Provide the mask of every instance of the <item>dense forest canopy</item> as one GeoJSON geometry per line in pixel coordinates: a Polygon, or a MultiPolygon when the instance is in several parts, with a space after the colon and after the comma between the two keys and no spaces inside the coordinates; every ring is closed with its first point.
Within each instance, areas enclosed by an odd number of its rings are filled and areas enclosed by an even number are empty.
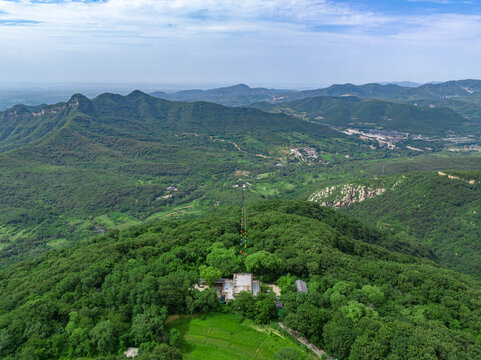
{"type": "Polygon", "coordinates": [[[327,201],[332,204],[347,196],[350,190],[354,195],[357,189],[380,189],[379,195],[357,202],[354,196],[340,209],[366,223],[376,224],[380,229],[392,231],[405,241],[426,246],[438,257],[439,261],[452,269],[480,278],[481,274],[481,248],[479,242],[481,231],[479,227],[481,220],[481,173],[477,171],[437,171],[435,172],[415,172],[398,176],[364,180],[360,182],[346,185],[349,191],[341,192],[343,185],[338,186],[327,198],[318,201],[327,201]]]}
{"type": "Polygon", "coordinates": [[[481,321],[481,283],[443,268],[429,260],[388,250],[383,244],[395,246],[397,240],[336,212],[311,203],[295,201],[268,201],[249,206],[249,240],[246,258],[238,254],[238,208],[191,220],[164,220],[112,232],[60,251],[52,251],[37,259],[10,266],[0,272],[0,356],[4,359],[46,359],[86,357],[114,358],[129,346],[139,346],[145,356],[154,359],[161,345],[176,359],[176,334],[166,330],[166,315],[201,313],[220,310],[236,312],[261,324],[277,318],[273,299],[265,295],[254,299],[244,295],[229,305],[220,306],[215,291],[200,292],[192,288],[199,280],[200,272],[210,268],[226,277],[236,271],[251,270],[263,281],[275,282],[281,286],[283,307],[281,320],[339,359],[478,359],[481,355],[480,325],[481,321]],[[308,283],[309,294],[298,294],[292,284],[299,277],[308,283]]]}
{"type": "MultiPolygon", "coordinates": [[[[175,207],[208,209],[217,204],[232,203],[233,186],[239,178],[255,178],[259,174],[280,174],[296,181],[295,171],[300,160],[291,155],[290,148],[312,147],[318,156],[315,166],[320,168],[328,159],[333,164],[347,161],[339,152],[349,152],[353,159],[384,157],[386,151],[370,151],[368,145],[327,128],[316,125],[282,114],[272,114],[253,109],[228,107],[204,102],[192,103],[172,102],[152,97],[137,91],[126,96],[103,94],[91,100],[79,94],[72,96],[69,102],[35,107],[18,106],[0,113],[0,194],[0,266],[22,257],[34,255],[51,247],[63,247],[75,240],[119,225],[139,223],[147,218],[176,212],[175,207]]],[[[276,186],[273,181],[267,179],[272,187],[276,186]]]]}

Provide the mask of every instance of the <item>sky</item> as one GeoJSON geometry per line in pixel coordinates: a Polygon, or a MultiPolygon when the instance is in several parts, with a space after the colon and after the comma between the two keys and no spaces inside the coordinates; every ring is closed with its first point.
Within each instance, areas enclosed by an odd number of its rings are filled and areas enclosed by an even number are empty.
{"type": "Polygon", "coordinates": [[[481,1],[427,0],[206,0],[0,0],[0,84],[86,84],[91,83],[144,84],[185,87],[195,84],[208,86],[244,83],[254,86],[294,88],[308,88],[325,86],[335,83],[357,83],[400,81],[427,82],[481,77],[481,1]]]}

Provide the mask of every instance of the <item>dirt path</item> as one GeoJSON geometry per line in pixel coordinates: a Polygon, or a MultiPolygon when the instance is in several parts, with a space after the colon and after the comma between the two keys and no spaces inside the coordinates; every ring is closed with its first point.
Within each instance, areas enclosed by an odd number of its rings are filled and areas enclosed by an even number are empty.
{"type": "Polygon", "coordinates": [[[282,322],[279,322],[278,325],[287,332],[298,341],[307,347],[317,355],[321,357],[321,356],[325,356],[329,360],[334,360],[334,358],[330,357],[324,350],[317,347],[311,343],[306,339],[293,330],[286,327],[284,325],[282,322]]]}
{"type": "Polygon", "coordinates": [[[454,180],[460,180],[472,185],[476,184],[476,181],[474,180],[469,180],[463,179],[457,176],[449,175],[443,172],[439,171],[438,170],[438,175],[443,176],[447,176],[449,179],[454,180]]]}
{"type": "Polygon", "coordinates": [[[235,142],[222,139],[214,139],[212,138],[214,137],[210,136],[211,141],[217,141],[226,142],[232,144],[237,151],[238,149],[238,151],[246,154],[263,158],[268,159],[272,159],[271,157],[264,155],[260,154],[256,154],[250,153],[246,151],[241,149],[235,142]]]}
{"type": "Polygon", "coordinates": [[[189,206],[185,206],[178,209],[177,211],[163,215],[163,217],[167,217],[175,214],[181,213],[185,213],[185,209],[191,208],[194,206],[192,205],[187,205],[189,206]]]}

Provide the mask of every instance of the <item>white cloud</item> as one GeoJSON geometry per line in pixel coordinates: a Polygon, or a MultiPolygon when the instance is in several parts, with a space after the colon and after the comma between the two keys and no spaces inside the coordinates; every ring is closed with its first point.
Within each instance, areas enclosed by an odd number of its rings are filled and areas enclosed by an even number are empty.
{"type": "MultiPolygon", "coordinates": [[[[398,63],[408,69],[407,56],[427,62],[430,57],[450,56],[454,48],[471,57],[480,56],[481,16],[456,14],[403,15],[389,15],[372,11],[362,11],[344,2],[316,0],[112,0],[103,2],[53,1],[32,2],[27,0],[13,1],[0,0],[0,45],[3,50],[0,67],[7,70],[0,72],[0,81],[29,78],[64,80],[114,80],[122,76],[127,80],[139,79],[156,81],[168,78],[171,82],[183,76],[199,80],[228,78],[242,81],[245,77],[273,79],[282,76],[289,78],[311,78],[309,71],[317,77],[327,76],[316,67],[332,69],[330,76],[340,78],[356,75],[350,69],[360,66],[364,76],[388,76],[391,69],[381,64],[398,63]],[[250,75],[257,68],[261,76],[250,75]]],[[[437,69],[425,64],[426,74],[437,69]]],[[[392,78],[402,78],[393,73],[392,78]]]]}

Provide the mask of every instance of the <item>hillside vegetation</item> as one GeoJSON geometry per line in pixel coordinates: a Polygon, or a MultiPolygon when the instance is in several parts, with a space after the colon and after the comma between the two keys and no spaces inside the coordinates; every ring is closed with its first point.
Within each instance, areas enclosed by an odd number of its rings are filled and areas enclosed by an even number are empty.
{"type": "Polygon", "coordinates": [[[0,114],[0,198],[0,246],[2,262],[7,262],[16,257],[43,251],[46,243],[52,247],[61,247],[77,238],[120,225],[136,223],[149,217],[175,213],[177,208],[192,208],[194,201],[201,202],[203,207],[210,208],[239,197],[231,186],[247,174],[261,174],[280,171],[279,163],[286,168],[295,167],[299,162],[290,152],[290,147],[313,147],[318,154],[326,154],[331,162],[344,160],[337,152],[350,152],[354,158],[363,158],[368,146],[329,129],[281,114],[270,114],[254,109],[230,108],[210,103],[188,103],[172,102],[152,97],[138,91],[126,96],[104,94],[90,100],[81,95],[74,95],[69,102],[39,107],[17,106],[0,114]]]}
{"type": "Polygon", "coordinates": [[[198,101],[206,101],[220,104],[228,106],[241,106],[250,104],[261,101],[271,101],[278,98],[282,99],[285,95],[297,92],[292,90],[286,90],[259,88],[251,88],[248,86],[243,84],[239,84],[233,86],[207,90],[184,90],[173,93],[168,93],[157,91],[150,95],[168,100],[193,102],[198,101]]]}
{"type": "Polygon", "coordinates": [[[440,262],[455,270],[481,278],[481,246],[479,240],[481,236],[481,175],[480,171],[438,171],[413,173],[395,177],[365,180],[358,184],[346,184],[350,191],[343,190],[343,185],[331,191],[324,192],[323,196],[314,196],[313,199],[327,205],[342,206],[342,210],[367,223],[376,224],[379,228],[392,230],[407,241],[426,246],[436,254],[440,262]],[[372,194],[363,201],[359,201],[359,195],[368,194],[372,194]]]}
{"type": "Polygon", "coordinates": [[[344,97],[326,97],[322,96],[299,100],[273,105],[265,103],[252,105],[265,111],[277,112],[281,111],[304,116],[311,121],[328,124],[341,127],[374,128],[432,135],[444,134],[450,131],[463,133],[472,131],[478,128],[456,112],[446,107],[425,107],[382,100],[363,100],[357,97],[350,96],[344,97]]]}
{"type": "Polygon", "coordinates": [[[159,91],[151,94],[154,96],[170,100],[185,101],[208,101],[233,106],[242,106],[264,101],[272,103],[279,103],[322,96],[336,97],[345,96],[356,96],[366,98],[393,99],[406,101],[423,99],[427,100],[458,99],[479,104],[481,92],[481,80],[466,79],[450,81],[439,83],[429,83],[417,86],[402,86],[398,84],[386,84],[372,83],[357,85],[349,83],[343,84],[335,84],[328,87],[310,90],[294,91],[259,88],[251,88],[243,84],[208,90],[185,90],[172,93],[167,93],[159,91]]]}
{"type": "Polygon", "coordinates": [[[245,293],[228,306],[220,306],[214,290],[200,292],[192,287],[199,279],[200,272],[217,271],[224,277],[241,270],[253,271],[262,281],[278,282],[282,289],[282,320],[286,326],[298,331],[332,355],[344,359],[478,359],[481,355],[480,329],[481,283],[442,268],[427,260],[389,251],[382,244],[395,244],[395,240],[331,210],[310,203],[286,201],[272,201],[249,206],[249,240],[246,257],[238,255],[238,208],[194,220],[162,221],[110,233],[61,251],[52,251],[37,260],[22,262],[0,271],[0,356],[4,359],[48,359],[104,356],[105,360],[132,345],[139,346],[144,356],[162,350],[159,344],[173,355],[189,339],[182,339],[177,331],[165,330],[168,314],[193,314],[216,311],[235,312],[260,324],[275,320],[277,312],[272,297],[263,295],[255,299],[245,293]],[[292,282],[298,277],[306,279],[309,289],[309,294],[297,294],[292,282]]]}

